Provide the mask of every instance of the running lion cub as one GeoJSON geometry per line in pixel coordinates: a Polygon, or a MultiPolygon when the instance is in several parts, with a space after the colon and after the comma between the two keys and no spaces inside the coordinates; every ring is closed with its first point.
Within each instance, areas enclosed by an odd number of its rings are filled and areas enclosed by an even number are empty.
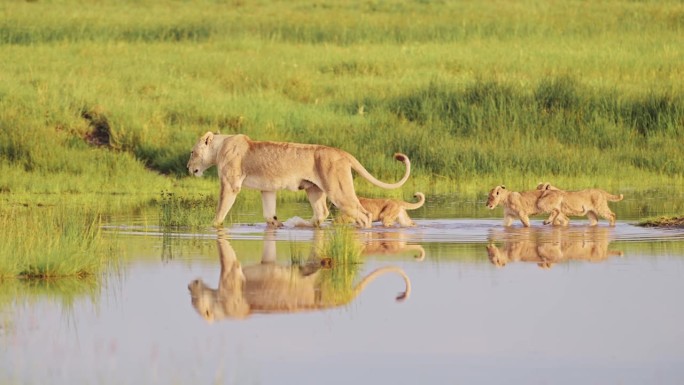
{"type": "Polygon", "coordinates": [[[406,210],[414,210],[422,207],[425,201],[424,193],[416,192],[413,197],[419,200],[415,203],[410,203],[395,199],[377,199],[358,197],[359,201],[364,208],[371,213],[371,221],[382,221],[384,227],[392,227],[396,221],[403,227],[411,227],[416,225],[408,215],[406,210]]]}
{"type": "Polygon", "coordinates": [[[608,201],[620,201],[624,198],[623,194],[615,195],[609,193],[601,189],[594,188],[575,191],[568,191],[562,190],[548,183],[538,183],[537,190],[543,192],[536,205],[542,210],[551,213],[549,217],[544,223],[547,224],[552,223],[558,215],[567,216],[587,216],[590,222],[590,226],[594,226],[598,224],[598,215],[608,220],[611,226],[615,226],[616,216],[608,206],[608,201]]]}

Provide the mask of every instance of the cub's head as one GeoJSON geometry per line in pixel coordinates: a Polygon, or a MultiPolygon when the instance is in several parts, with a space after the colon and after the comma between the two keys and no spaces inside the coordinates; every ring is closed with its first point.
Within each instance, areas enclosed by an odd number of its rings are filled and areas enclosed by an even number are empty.
{"type": "Polygon", "coordinates": [[[504,185],[499,185],[489,191],[488,198],[486,205],[489,209],[493,209],[498,206],[501,201],[508,195],[508,191],[504,185]]]}
{"type": "Polygon", "coordinates": [[[190,174],[199,177],[201,177],[206,169],[215,164],[215,157],[213,153],[211,144],[214,138],[214,134],[211,132],[207,132],[197,141],[192,150],[189,160],[187,164],[187,168],[190,174]]]}
{"type": "Polygon", "coordinates": [[[541,183],[541,182],[537,185],[536,189],[539,190],[549,190],[556,191],[561,190],[547,182],[541,183]]]}
{"type": "Polygon", "coordinates": [[[497,267],[503,267],[508,263],[508,258],[505,253],[501,250],[494,244],[488,244],[487,249],[488,257],[491,263],[497,267]]]}

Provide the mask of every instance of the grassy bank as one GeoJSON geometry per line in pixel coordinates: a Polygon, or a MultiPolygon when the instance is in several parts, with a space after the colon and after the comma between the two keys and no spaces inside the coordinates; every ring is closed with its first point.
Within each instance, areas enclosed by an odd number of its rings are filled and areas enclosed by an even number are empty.
{"type": "MultiPolygon", "coordinates": [[[[381,192],[362,181],[356,184],[361,195],[411,196],[413,192],[481,194],[500,182],[521,190],[547,180],[571,188],[597,186],[612,190],[646,190],[658,185],[684,185],[684,6],[679,2],[450,2],[257,2],[101,1],[94,5],[73,1],[12,2],[0,5],[0,67],[0,200],[40,202],[67,195],[77,201],[90,194],[129,195],[150,203],[162,192],[216,194],[216,179],[191,180],[184,175],[189,149],[198,136],[207,131],[248,134],[254,139],[319,143],[340,147],[354,154],[373,173],[384,180],[399,179],[402,169],[391,157],[396,150],[408,154],[414,165],[411,182],[401,191],[381,192]]],[[[302,199],[302,194],[281,195],[302,199]]]]}

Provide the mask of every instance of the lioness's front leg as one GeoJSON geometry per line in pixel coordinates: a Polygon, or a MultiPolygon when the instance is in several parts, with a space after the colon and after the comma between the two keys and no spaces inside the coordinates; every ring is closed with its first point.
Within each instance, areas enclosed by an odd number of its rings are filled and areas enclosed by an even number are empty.
{"type": "Polygon", "coordinates": [[[261,191],[262,201],[263,215],[267,223],[268,227],[281,227],[284,225],[277,219],[276,212],[276,191],[261,191]]]}
{"type": "Polygon", "coordinates": [[[235,181],[231,182],[229,179],[224,177],[225,178],[221,178],[221,184],[218,205],[216,215],[213,221],[213,227],[222,227],[222,224],[227,214],[231,209],[240,190],[240,181],[235,181]]]}

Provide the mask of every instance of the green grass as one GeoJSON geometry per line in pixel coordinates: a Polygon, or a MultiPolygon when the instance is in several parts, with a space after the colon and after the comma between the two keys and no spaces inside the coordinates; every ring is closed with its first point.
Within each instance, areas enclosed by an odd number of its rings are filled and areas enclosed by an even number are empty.
{"type": "Polygon", "coordinates": [[[677,217],[661,216],[663,217],[651,218],[646,218],[636,223],[640,226],[647,227],[660,227],[671,228],[675,227],[680,228],[684,228],[684,217],[677,217]]]}
{"type": "Polygon", "coordinates": [[[316,253],[321,258],[332,260],[333,265],[352,265],[361,263],[361,258],[362,246],[357,237],[356,229],[350,225],[342,224],[334,224],[324,230],[324,239],[316,253]]]}
{"type": "MultiPolygon", "coordinates": [[[[215,172],[202,179],[189,179],[185,167],[191,146],[203,132],[246,133],[254,139],[318,143],[339,147],[355,155],[373,174],[386,181],[399,179],[403,170],[391,154],[404,151],[413,162],[412,180],[401,190],[382,191],[360,180],[355,185],[361,195],[411,197],[415,191],[476,197],[501,182],[520,191],[545,180],[571,188],[600,187],[611,190],[642,191],[657,186],[684,186],[684,6],[679,1],[539,2],[384,1],[311,3],[298,1],[99,1],[96,6],[70,0],[2,3],[0,27],[0,199],[0,212],[17,203],[90,202],[93,196],[132,197],[131,204],[152,203],[162,206],[162,226],[204,222],[203,216],[182,218],[174,205],[202,205],[218,192],[215,172]],[[160,190],[173,194],[175,201],[159,200],[160,190]],[[92,145],[106,133],[107,141],[92,145]]],[[[235,207],[258,198],[256,192],[244,192],[235,207]]],[[[280,194],[278,198],[304,200],[303,194],[280,194]]]]}
{"type": "Polygon", "coordinates": [[[192,197],[178,196],[172,192],[162,191],[158,204],[160,208],[160,213],[159,217],[160,227],[164,232],[168,232],[180,226],[188,227],[195,229],[202,227],[206,227],[208,223],[210,224],[213,218],[216,205],[216,198],[200,195],[192,197]]]}
{"type": "Polygon", "coordinates": [[[0,245],[0,279],[11,278],[44,279],[66,277],[81,278],[98,277],[109,267],[116,264],[117,257],[114,243],[105,239],[101,232],[102,217],[100,213],[77,207],[46,207],[32,208],[16,207],[0,213],[0,226],[3,230],[3,241],[0,245]]]}

